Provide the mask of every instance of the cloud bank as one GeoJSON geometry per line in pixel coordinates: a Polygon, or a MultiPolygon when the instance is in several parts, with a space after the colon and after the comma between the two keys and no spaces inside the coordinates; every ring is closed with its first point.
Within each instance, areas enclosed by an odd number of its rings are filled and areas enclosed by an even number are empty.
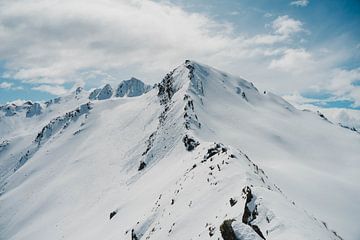
{"type": "MultiPolygon", "coordinates": [[[[6,67],[2,77],[35,85],[33,89],[50,92],[57,95],[65,92],[64,84],[85,85],[95,86],[102,83],[119,81],[133,74],[151,83],[159,81],[166,72],[186,59],[194,59],[244,77],[256,83],[259,87],[269,89],[279,94],[304,91],[309,88],[316,89],[326,88],[343,98],[349,98],[359,104],[360,98],[357,88],[347,76],[354,74],[351,70],[337,68],[338,63],[347,58],[349,53],[338,49],[308,49],[302,46],[302,42],[310,32],[306,29],[306,24],[287,15],[268,17],[269,23],[263,28],[268,32],[250,36],[245,33],[235,32],[231,23],[217,21],[203,14],[188,12],[176,5],[160,2],[133,0],[77,0],[48,1],[42,0],[31,1],[15,0],[0,1],[0,56],[6,67]]],[[[291,5],[306,6],[309,1],[293,1],[291,5]]]]}

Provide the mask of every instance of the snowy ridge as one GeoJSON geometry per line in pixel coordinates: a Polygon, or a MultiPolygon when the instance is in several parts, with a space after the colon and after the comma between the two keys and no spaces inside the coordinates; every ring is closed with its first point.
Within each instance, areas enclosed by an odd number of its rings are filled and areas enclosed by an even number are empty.
{"type": "MultiPolygon", "coordinates": [[[[227,239],[265,239],[265,235],[268,239],[280,239],[284,236],[291,236],[287,233],[295,230],[281,227],[285,223],[282,208],[278,217],[261,202],[257,203],[257,196],[250,191],[255,185],[261,195],[268,191],[274,191],[278,194],[282,195],[281,191],[274,185],[270,186],[264,171],[258,168],[246,155],[242,154],[238,157],[234,153],[229,154],[226,147],[218,143],[208,147],[205,155],[201,158],[201,151],[193,158],[202,160],[192,165],[177,182],[182,182],[174,192],[174,197],[166,200],[172,206],[177,200],[178,196],[185,188],[189,172],[193,171],[191,179],[195,182],[202,180],[197,180],[202,174],[211,187],[221,183],[224,185],[218,188],[220,192],[227,185],[232,185],[231,181],[224,183],[222,178],[216,173],[232,167],[231,160],[240,158],[240,161],[247,161],[248,170],[240,174],[240,169],[234,170],[236,174],[247,176],[253,172],[253,175],[243,180],[244,186],[242,192],[233,198],[229,198],[230,207],[236,204],[239,199],[243,199],[241,206],[245,207],[237,215],[233,211],[225,210],[222,215],[234,217],[223,221],[215,215],[215,223],[206,222],[206,230],[181,237],[190,239],[197,235],[201,239],[210,237],[226,239],[229,231],[233,231],[233,236],[227,239]],[[259,214],[258,206],[262,205],[261,219],[257,218],[259,214]],[[227,221],[232,221],[226,229],[218,226],[225,226],[227,221]],[[274,218],[279,218],[275,223],[269,224],[274,218]],[[232,227],[233,223],[237,230],[236,234],[232,227]],[[222,156],[216,161],[214,156],[222,156]],[[264,234],[258,224],[263,228],[264,234]],[[212,164],[206,164],[209,160],[212,164]],[[207,165],[204,170],[203,165],[207,165]]],[[[200,74],[209,74],[198,65],[186,61],[184,66],[176,69],[166,76],[159,85],[159,96],[164,109],[159,120],[158,130],[162,128],[169,130],[164,124],[170,114],[179,112],[172,98],[183,98],[184,104],[180,104],[184,111],[183,117],[185,121],[170,122],[171,131],[185,132],[183,140],[186,150],[191,152],[202,144],[188,136],[194,135],[192,128],[201,129],[201,125],[195,112],[193,102],[190,96],[183,93],[193,93],[197,96],[205,96],[202,79],[193,73],[195,68],[200,68],[200,74]]],[[[151,220],[151,226],[146,226],[145,233],[143,224],[131,230],[132,238],[141,238],[146,236],[146,240],[156,236],[156,231],[161,231],[161,227],[157,230],[156,226],[161,226],[161,222],[154,223],[153,214],[150,220],[145,220],[147,224],[151,220]]],[[[316,231],[322,233],[316,238],[333,239],[340,239],[336,234],[328,231],[324,225],[308,216],[305,212],[297,210],[297,214],[305,215],[303,221],[308,222],[316,231]]],[[[236,89],[245,101],[248,101],[245,92],[251,91],[258,92],[254,86],[244,80],[239,80],[236,89]],[[246,89],[242,90],[240,86],[246,89]]],[[[168,150],[170,145],[175,145],[174,140],[179,142],[179,139],[164,138],[161,144],[156,144],[154,139],[159,135],[159,130],[150,136],[152,145],[161,146],[168,150]]],[[[306,238],[314,237],[314,232],[301,230],[291,237],[306,238]]],[[[278,201],[287,202],[289,208],[285,211],[293,211],[291,203],[282,196],[277,196],[278,201]]],[[[177,136],[175,132],[162,132],[160,136],[177,136]]],[[[139,170],[143,170],[149,162],[145,160],[140,163],[139,170]]],[[[158,210],[161,198],[165,196],[161,194],[153,209],[158,210]]],[[[168,238],[175,227],[174,222],[168,233],[168,238]]],[[[160,233],[155,239],[164,238],[164,233],[160,233]]],[[[145,154],[149,153],[153,159],[154,155],[148,148],[145,154]]],[[[192,200],[189,200],[189,205],[192,205],[192,200]]],[[[199,189],[206,189],[206,185],[199,189]]],[[[153,152],[159,152],[158,148],[153,152]]],[[[159,158],[164,157],[160,154],[159,158]]]]}
{"type": "Polygon", "coordinates": [[[117,88],[105,86],[98,91],[94,100],[88,103],[89,94],[82,90],[65,101],[65,97],[43,109],[42,114],[29,118],[22,116],[3,117],[1,124],[6,124],[14,129],[19,123],[42,124],[32,131],[25,128],[21,131],[3,132],[0,150],[1,183],[5,183],[0,198],[0,238],[9,239],[223,239],[339,239],[345,235],[345,239],[356,239],[359,233],[356,229],[356,223],[348,213],[360,211],[357,204],[359,185],[356,169],[360,142],[359,135],[325,121],[316,114],[298,110],[281,98],[268,92],[260,93],[252,83],[202,64],[187,60],[164,77],[156,88],[150,89],[137,82],[132,89],[125,83],[117,88]],[[15,172],[13,168],[19,159],[8,156],[19,156],[27,150],[29,145],[37,148],[15,172]],[[321,197],[332,194],[331,204],[321,197]],[[116,97],[119,87],[126,97],[116,97]],[[317,203],[318,198],[323,202],[321,208],[317,203]],[[340,179],[334,178],[334,168],[340,179]],[[324,140],[324,133],[329,137],[324,140]]]}

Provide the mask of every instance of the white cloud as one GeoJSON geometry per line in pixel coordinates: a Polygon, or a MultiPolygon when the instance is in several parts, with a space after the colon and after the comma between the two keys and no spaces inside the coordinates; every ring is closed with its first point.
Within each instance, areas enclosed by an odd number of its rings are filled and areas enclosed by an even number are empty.
{"type": "Polygon", "coordinates": [[[0,55],[7,60],[10,69],[9,74],[14,78],[32,82],[61,84],[65,81],[71,81],[78,76],[79,72],[95,69],[105,71],[120,71],[131,67],[144,73],[151,73],[167,70],[187,57],[205,58],[214,55],[228,46],[234,39],[228,36],[231,26],[224,24],[220,24],[200,14],[188,13],[176,6],[147,1],[106,0],[102,1],[88,0],[51,2],[43,0],[37,1],[4,1],[0,6],[0,55]]]}
{"type": "Polygon", "coordinates": [[[270,25],[273,32],[268,34],[260,34],[256,35],[253,37],[248,39],[247,41],[253,44],[260,44],[271,45],[273,44],[286,42],[288,40],[296,33],[302,32],[306,32],[303,28],[303,24],[301,21],[293,19],[286,15],[282,16],[280,16],[275,19],[270,25]]]}
{"type": "Polygon", "coordinates": [[[312,68],[312,59],[311,54],[304,49],[300,48],[302,49],[286,49],[281,57],[277,59],[273,59],[270,63],[269,68],[283,71],[288,72],[292,72],[294,73],[307,71],[310,68],[312,68]]]}
{"type": "Polygon", "coordinates": [[[282,35],[270,34],[260,34],[253,37],[254,38],[249,39],[249,42],[251,42],[254,44],[262,44],[271,45],[277,43],[282,42],[287,39],[287,36],[282,35]]]}
{"type": "Polygon", "coordinates": [[[309,0],[296,0],[294,1],[293,1],[289,4],[292,5],[299,7],[305,7],[309,4],[309,0]]]}
{"type": "Polygon", "coordinates": [[[332,90],[336,90],[341,89],[339,90],[344,91],[348,90],[349,86],[353,86],[353,82],[360,80],[360,68],[356,68],[356,69],[347,70],[343,69],[336,69],[333,71],[333,75],[331,80],[331,84],[327,87],[332,90]]]}
{"type": "Polygon", "coordinates": [[[0,89],[9,89],[14,85],[12,83],[6,82],[1,82],[0,85],[0,89]]]}
{"type": "Polygon", "coordinates": [[[235,36],[230,23],[219,23],[204,15],[186,12],[178,6],[145,0],[144,1],[106,0],[101,1],[89,0],[49,2],[44,0],[32,1],[17,0],[0,2],[0,56],[6,60],[8,69],[6,76],[31,83],[54,84],[62,84],[66,82],[81,81],[81,77],[87,72],[98,71],[111,73],[116,78],[126,77],[129,72],[150,78],[154,83],[167,71],[188,57],[226,68],[226,64],[217,64],[226,61],[238,62],[250,56],[260,56],[274,49],[263,49],[260,45],[270,45],[288,40],[292,34],[302,30],[302,23],[287,16],[278,17],[272,24],[274,33],[266,35],[257,35],[252,37],[235,36]]]}
{"type": "MultiPolygon", "coordinates": [[[[321,75],[317,78],[322,79],[322,81],[318,81],[318,84],[310,86],[306,89],[318,94],[320,96],[325,94],[329,97],[322,98],[315,100],[320,104],[324,104],[339,101],[343,101],[345,100],[353,102],[352,107],[360,107],[360,87],[353,83],[360,80],[360,68],[348,70],[346,69],[336,68],[332,70],[321,75]]],[[[309,99],[302,96],[297,92],[293,93],[285,96],[286,99],[292,103],[298,106],[304,106],[314,101],[314,99],[309,99]]],[[[313,64],[318,65],[317,62],[313,64]]]]}
{"type": "Polygon", "coordinates": [[[354,102],[354,107],[360,107],[360,87],[353,84],[355,81],[359,81],[360,79],[360,67],[358,68],[349,70],[343,69],[336,69],[332,71],[332,75],[330,79],[330,81],[324,88],[334,93],[339,97],[344,98],[350,100],[354,102]]]}
{"type": "Polygon", "coordinates": [[[41,85],[34,87],[31,89],[46,92],[47,92],[54,95],[62,95],[68,93],[68,89],[67,91],[64,87],[57,85],[41,85]]]}
{"type": "Polygon", "coordinates": [[[280,35],[288,36],[295,33],[303,31],[303,24],[301,21],[290,18],[288,15],[283,15],[285,16],[280,16],[273,21],[272,26],[276,33],[280,35]]]}

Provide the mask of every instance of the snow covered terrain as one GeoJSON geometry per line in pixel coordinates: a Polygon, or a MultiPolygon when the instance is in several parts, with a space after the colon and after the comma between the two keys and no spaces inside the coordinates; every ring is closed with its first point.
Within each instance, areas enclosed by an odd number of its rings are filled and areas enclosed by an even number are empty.
{"type": "Polygon", "coordinates": [[[134,78],[115,86],[107,85],[89,92],[79,88],[72,94],[41,103],[8,104],[0,108],[0,239],[226,239],[339,239],[358,240],[360,236],[357,217],[360,213],[360,134],[335,124],[315,112],[298,110],[280,97],[268,92],[259,92],[253,84],[242,79],[201,64],[188,60],[165,76],[163,80],[153,88],[134,78]]]}

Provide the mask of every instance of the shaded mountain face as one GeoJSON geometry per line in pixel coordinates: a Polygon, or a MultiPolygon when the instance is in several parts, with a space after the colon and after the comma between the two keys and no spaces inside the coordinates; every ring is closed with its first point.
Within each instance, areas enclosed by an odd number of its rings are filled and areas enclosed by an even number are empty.
{"type": "Polygon", "coordinates": [[[149,85],[144,84],[142,81],[135,78],[130,78],[132,79],[122,81],[116,88],[116,90],[114,90],[112,86],[109,84],[107,84],[101,88],[94,89],[90,94],[89,97],[90,100],[103,100],[108,99],[112,97],[134,97],[139,96],[147,92],[151,89],[151,86],[149,85]]]}
{"type": "Polygon", "coordinates": [[[359,166],[360,137],[357,133],[333,124],[316,113],[298,110],[275,94],[259,92],[252,83],[202,64],[187,60],[165,76],[153,89],[135,78],[125,81],[114,87],[107,85],[89,93],[80,89],[69,95],[40,104],[40,110],[31,103],[21,106],[9,105],[1,107],[0,128],[0,239],[252,239],[358,239],[360,233],[356,221],[360,196],[359,166]],[[32,117],[25,117],[31,108],[36,110],[32,117]]]}
{"type": "Polygon", "coordinates": [[[120,83],[117,88],[116,93],[116,97],[123,97],[125,96],[130,97],[134,97],[139,96],[149,91],[151,88],[150,86],[143,83],[142,81],[135,78],[131,78],[130,80],[126,80],[120,83]]]}

